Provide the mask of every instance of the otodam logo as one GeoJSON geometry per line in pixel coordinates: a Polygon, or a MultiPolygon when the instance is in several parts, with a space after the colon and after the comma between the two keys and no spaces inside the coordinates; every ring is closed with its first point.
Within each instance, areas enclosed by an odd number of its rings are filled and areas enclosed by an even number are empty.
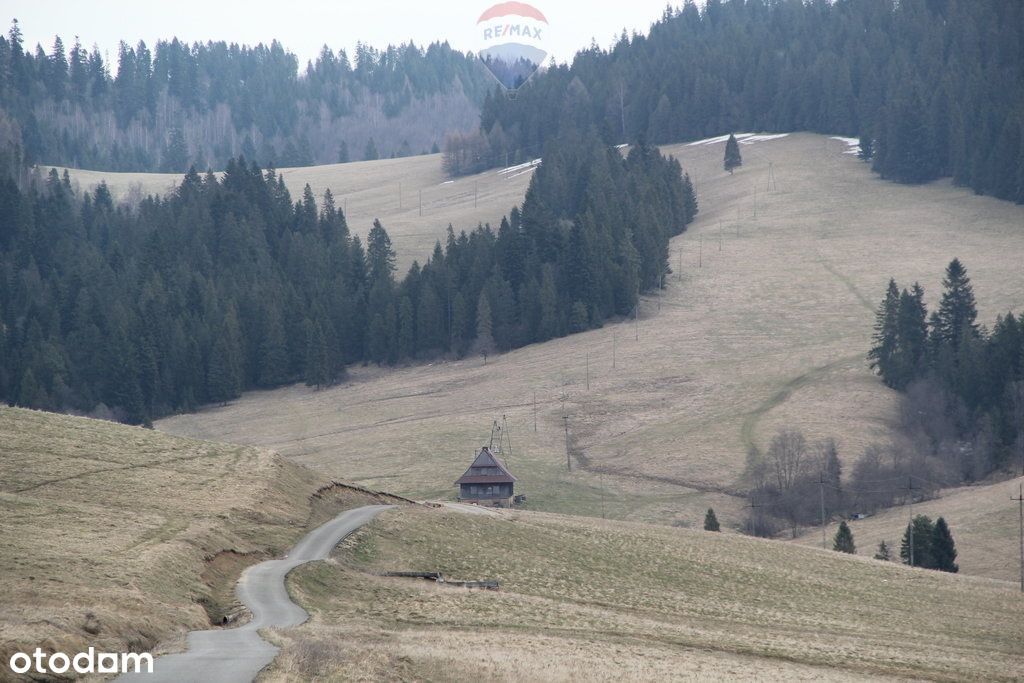
{"type": "Polygon", "coordinates": [[[484,11],[477,22],[481,42],[478,54],[486,67],[506,89],[515,90],[524,84],[537,70],[548,55],[544,42],[548,26],[547,18],[537,8],[525,3],[512,1],[497,4],[484,11]]]}

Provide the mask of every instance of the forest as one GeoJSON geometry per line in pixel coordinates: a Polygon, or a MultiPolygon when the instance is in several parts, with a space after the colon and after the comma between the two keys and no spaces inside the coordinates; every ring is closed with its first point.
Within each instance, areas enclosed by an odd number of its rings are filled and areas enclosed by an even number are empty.
{"type": "Polygon", "coordinates": [[[609,144],[629,142],[643,136],[655,145],[742,131],[808,131],[859,137],[881,176],[898,182],[922,183],[946,176],[983,194],[1024,203],[1024,3],[995,0],[860,0],[816,1],[708,0],[702,10],[691,0],[678,9],[668,8],[647,35],[624,36],[607,51],[596,46],[577,54],[571,66],[559,65],[535,76],[511,99],[497,89],[485,96],[477,139],[455,141],[474,147],[476,163],[467,170],[532,159],[564,118],[572,118],[577,126],[595,125],[609,144]]]}
{"type": "Polygon", "coordinates": [[[869,354],[872,365],[887,385],[903,393],[902,425],[922,454],[942,464],[940,476],[949,481],[978,481],[994,470],[1024,467],[1024,324],[1024,314],[1016,318],[1012,312],[998,316],[990,329],[978,323],[976,301],[965,266],[955,258],[946,268],[939,308],[929,313],[923,301],[924,291],[918,284],[902,289],[892,280],[876,315],[874,345],[869,354]]]}
{"type": "Polygon", "coordinates": [[[159,41],[154,45],[121,43],[115,64],[107,63],[97,48],[87,51],[77,40],[68,47],[58,35],[49,51],[25,48],[16,19],[6,37],[0,36],[0,147],[13,148],[28,162],[99,170],[184,173],[189,167],[223,169],[228,159],[241,155],[264,166],[289,167],[425,153],[438,147],[447,132],[474,128],[490,77],[472,55],[452,49],[447,43],[434,43],[424,48],[408,43],[381,50],[359,43],[352,57],[326,47],[302,72],[297,58],[277,42],[253,47],[220,41],[188,45],[176,39],[159,41]]]}
{"type": "Polygon", "coordinates": [[[222,178],[189,170],[174,194],[147,198],[136,209],[114,204],[105,184],[76,197],[66,172],[20,185],[11,178],[0,182],[0,398],[11,404],[78,413],[144,424],[161,415],[235,398],[243,390],[302,381],[319,388],[342,380],[348,364],[365,363],[394,364],[434,357],[484,356],[599,326],[611,317],[629,315],[641,293],[662,285],[668,269],[668,239],[684,230],[698,211],[692,184],[675,160],[646,145],[635,146],[626,157],[592,133],[570,131],[550,141],[521,207],[514,207],[495,230],[489,224],[449,235],[422,265],[415,262],[401,281],[394,279],[395,254],[384,226],[376,221],[364,242],[352,233],[328,190],[318,202],[308,187],[294,203],[280,176],[241,159],[231,160],[222,178]]]}

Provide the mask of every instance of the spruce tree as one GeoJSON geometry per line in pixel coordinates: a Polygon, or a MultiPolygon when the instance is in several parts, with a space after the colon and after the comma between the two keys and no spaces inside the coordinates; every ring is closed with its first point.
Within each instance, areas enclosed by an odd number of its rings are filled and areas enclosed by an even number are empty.
{"type": "Polygon", "coordinates": [[[882,561],[891,561],[891,554],[890,550],[888,546],[883,539],[879,544],[876,552],[874,556],[874,559],[882,561]]]}
{"type": "Polygon", "coordinates": [[[696,217],[699,211],[699,205],[692,181],[688,173],[685,173],[683,177],[683,199],[685,210],[686,219],[687,223],[692,222],[696,217]]]}
{"type": "Polygon", "coordinates": [[[735,168],[742,166],[742,159],[738,142],[733,134],[731,133],[725,146],[724,165],[724,169],[732,174],[735,168]]]}
{"type": "Polygon", "coordinates": [[[873,339],[874,344],[868,354],[871,368],[877,371],[887,385],[892,386],[895,380],[894,373],[894,360],[898,347],[898,330],[900,293],[894,279],[890,279],[885,297],[876,312],[873,339]]]}
{"type": "Polygon", "coordinates": [[[948,526],[943,517],[939,517],[935,523],[931,540],[931,568],[952,573],[958,572],[958,566],[955,561],[957,554],[954,541],[948,526]]]}
{"type": "Polygon", "coordinates": [[[856,552],[853,535],[845,519],[840,524],[834,538],[833,550],[837,551],[852,554],[856,552]]]}
{"type": "Polygon", "coordinates": [[[976,323],[977,311],[973,288],[964,265],[955,257],[947,267],[943,282],[944,290],[938,312],[939,334],[942,340],[954,348],[958,347],[961,335],[966,330],[975,335],[978,330],[976,323]]]}
{"type": "Polygon", "coordinates": [[[720,526],[714,511],[711,507],[707,511],[704,521],[704,531],[720,532],[720,526]]]}
{"type": "Polygon", "coordinates": [[[931,544],[934,533],[932,521],[927,515],[916,515],[911,523],[907,527],[901,541],[900,556],[903,563],[915,566],[928,568],[932,566],[931,544]],[[913,540],[913,563],[911,563],[911,536],[913,540]]]}

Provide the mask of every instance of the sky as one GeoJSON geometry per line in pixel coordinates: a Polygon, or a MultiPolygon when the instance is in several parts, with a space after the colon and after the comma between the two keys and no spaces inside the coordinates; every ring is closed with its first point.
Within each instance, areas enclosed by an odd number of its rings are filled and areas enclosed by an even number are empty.
{"type": "MultiPolygon", "coordinates": [[[[255,45],[276,39],[299,58],[300,68],[317,55],[324,43],[336,51],[345,47],[351,58],[357,40],[378,47],[409,41],[424,45],[437,40],[448,40],[456,49],[474,51],[479,47],[477,19],[498,0],[413,1],[409,0],[303,0],[290,2],[254,0],[173,0],[162,2],[142,0],[58,0],[49,3],[38,0],[4,0],[5,22],[17,17],[28,49],[40,42],[48,54],[57,34],[70,46],[77,35],[89,51],[95,43],[115,69],[119,40],[135,45],[142,38],[150,47],[158,39],[178,38],[187,42],[217,40],[255,45]]],[[[608,48],[622,30],[644,32],[662,15],[667,0],[618,0],[597,3],[565,0],[527,0],[547,17],[548,27],[544,37],[550,56],[561,62],[571,60],[576,51],[594,42],[608,48]]],[[[682,0],[672,0],[674,7],[682,0]]]]}

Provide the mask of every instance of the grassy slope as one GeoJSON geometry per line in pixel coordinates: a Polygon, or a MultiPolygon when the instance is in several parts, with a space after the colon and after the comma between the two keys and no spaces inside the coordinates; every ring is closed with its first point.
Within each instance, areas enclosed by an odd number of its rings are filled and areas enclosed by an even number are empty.
{"type": "MultiPolygon", "coordinates": [[[[668,146],[694,178],[702,208],[695,226],[672,242],[672,268],[683,262],[681,282],[673,277],[662,295],[648,297],[642,306],[638,341],[631,321],[492,358],[486,367],[477,358],[394,370],[355,369],[352,383],[319,393],[300,386],[252,394],[229,406],[164,420],[157,426],[172,433],[269,446],[327,473],[413,496],[450,496],[474,449],[486,441],[491,420],[508,415],[515,450],[510,462],[533,509],[616,517],[676,524],[699,524],[706,506],[713,505],[726,525],[738,523],[743,503],[731,496],[749,443],[765,444],[780,425],[801,428],[811,440],[834,435],[848,464],[867,443],[892,439],[896,397],[871,374],[864,360],[873,322],[872,302],[880,297],[890,275],[907,285],[919,279],[934,305],[944,267],[955,255],[967,262],[985,321],[1021,304],[1024,208],[973,194],[943,182],[912,188],[879,180],[838,141],[804,133],[741,147],[745,164],[732,176],[721,172],[722,144],[668,146]],[[566,473],[561,399],[565,399],[575,451],[589,461],[592,470],[566,473]],[[770,162],[778,188],[765,194],[770,162]],[[538,398],[538,432],[533,432],[533,392],[538,398]],[[586,354],[590,356],[591,390],[585,388],[586,354]],[[752,202],[757,187],[757,218],[752,202]]],[[[484,203],[469,223],[499,217],[511,201],[484,203]]],[[[987,576],[1011,579],[1007,564],[964,563],[987,576]]],[[[989,554],[1010,554],[1011,539],[979,540],[989,554]]],[[[418,165],[425,185],[436,170],[418,165]]],[[[394,171],[423,161],[396,161],[394,171]]],[[[966,530],[957,538],[967,550],[966,530]]]]}
{"type": "Polygon", "coordinates": [[[311,514],[310,497],[323,482],[320,478],[262,449],[196,441],[101,421],[0,407],[0,651],[5,671],[9,652],[38,646],[75,653],[92,644],[99,650],[148,649],[183,629],[208,626],[207,614],[197,601],[204,600],[217,610],[216,600],[232,600],[235,576],[247,564],[287,548],[306,527],[311,514]],[[251,556],[228,556],[211,564],[203,560],[228,549],[251,556]]]}
{"type": "MultiPolygon", "coordinates": [[[[457,229],[473,229],[479,221],[496,222],[515,205],[522,201],[531,173],[516,171],[509,173],[490,171],[480,175],[449,182],[441,169],[440,155],[426,155],[406,158],[279,170],[294,200],[299,200],[307,182],[319,200],[325,189],[331,189],[338,207],[346,210],[348,223],[353,232],[365,237],[375,218],[379,218],[386,227],[398,253],[398,267],[403,274],[414,259],[424,260],[439,238],[442,242],[449,222],[457,229]],[[422,192],[422,216],[419,210],[422,192]],[[398,196],[401,184],[401,204],[398,196]]],[[[141,186],[143,194],[166,192],[180,181],[181,175],[174,174],[115,173],[68,169],[73,180],[83,189],[89,189],[105,179],[116,198],[125,197],[134,183],[141,186]]]]}
{"type": "Polygon", "coordinates": [[[935,573],[802,547],[732,535],[537,513],[507,513],[496,517],[425,509],[405,509],[382,518],[347,542],[336,563],[314,564],[291,575],[290,589],[314,614],[309,624],[276,636],[285,647],[267,680],[341,680],[386,678],[410,680],[601,680],[678,678],[811,680],[893,676],[949,680],[1007,680],[1020,674],[1024,602],[1003,582],[935,573]],[[455,579],[494,578],[502,583],[500,592],[474,591],[375,575],[380,570],[440,571],[455,579]]]}
{"type": "MultiPolygon", "coordinates": [[[[957,546],[959,567],[962,573],[1017,580],[1019,576],[1020,564],[1018,539],[1019,525],[1018,509],[1011,499],[1017,496],[1022,477],[1014,480],[948,490],[940,498],[915,504],[913,512],[930,516],[933,521],[941,516],[948,521],[957,546]]],[[[886,510],[865,519],[849,522],[859,555],[874,556],[880,541],[885,540],[894,557],[898,557],[900,543],[909,519],[909,509],[905,506],[886,510]]],[[[821,546],[821,528],[805,532],[797,541],[803,544],[821,546]]],[[[830,524],[825,532],[829,544],[837,529],[837,524],[830,524]]]]}

